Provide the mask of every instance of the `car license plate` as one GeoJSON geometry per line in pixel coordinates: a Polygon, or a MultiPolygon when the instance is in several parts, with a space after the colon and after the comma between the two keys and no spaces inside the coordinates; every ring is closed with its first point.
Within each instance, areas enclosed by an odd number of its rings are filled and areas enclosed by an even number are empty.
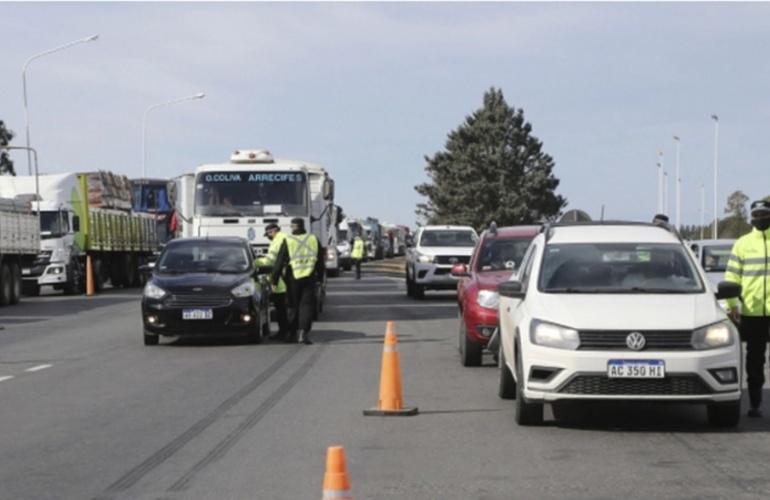
{"type": "Polygon", "coordinates": [[[185,320],[198,320],[213,319],[213,313],[212,309],[184,309],[182,312],[182,318],[185,320]]]}
{"type": "Polygon", "coordinates": [[[22,269],[22,275],[30,275],[31,273],[31,269],[27,269],[29,268],[25,269],[22,269]]]}
{"type": "Polygon", "coordinates": [[[663,360],[609,360],[607,369],[609,378],[632,378],[636,379],[643,378],[665,378],[665,364],[663,360]]]}

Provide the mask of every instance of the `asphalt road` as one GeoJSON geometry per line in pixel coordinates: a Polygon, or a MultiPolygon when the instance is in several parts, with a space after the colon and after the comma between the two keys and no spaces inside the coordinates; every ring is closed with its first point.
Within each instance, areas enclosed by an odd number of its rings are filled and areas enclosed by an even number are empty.
{"type": "Polygon", "coordinates": [[[770,497],[770,418],[743,421],[738,431],[710,431],[701,406],[606,405],[556,408],[562,420],[555,421],[549,406],[544,427],[520,428],[513,421],[513,402],[497,399],[497,372],[491,358],[480,368],[462,368],[458,358],[456,308],[453,293],[428,293],[422,302],[406,298],[402,277],[374,275],[374,267],[365,267],[363,280],[352,280],[350,271],[330,281],[327,307],[313,331],[314,346],[281,344],[245,345],[239,339],[163,340],[158,347],[142,346],[138,290],[111,290],[94,297],[41,296],[1,310],[0,314],[0,445],[0,499],[275,499],[298,500],[321,498],[327,447],[344,445],[354,499],[713,499],[757,499],[770,497]],[[419,407],[419,415],[409,417],[369,417],[361,412],[377,405],[384,333],[387,321],[394,321],[398,336],[404,405],[419,407]]]}

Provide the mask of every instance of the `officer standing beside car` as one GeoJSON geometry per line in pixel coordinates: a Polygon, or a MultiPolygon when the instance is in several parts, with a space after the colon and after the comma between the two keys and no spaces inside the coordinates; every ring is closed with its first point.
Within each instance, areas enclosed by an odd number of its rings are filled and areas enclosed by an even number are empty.
{"type": "Polygon", "coordinates": [[[355,267],[356,273],[356,280],[361,279],[361,264],[364,254],[364,242],[359,233],[356,233],[352,242],[351,260],[352,260],[355,267]]]}
{"type": "MultiPolygon", "coordinates": [[[[277,334],[271,336],[271,339],[280,339],[284,340],[288,334],[287,286],[284,279],[281,275],[271,294],[271,299],[276,311],[276,318],[279,329],[277,334]]],[[[286,237],[285,233],[281,232],[280,227],[274,223],[266,225],[265,235],[270,241],[267,253],[255,259],[254,265],[259,267],[264,266],[274,266],[281,246],[286,237]]]]}
{"type": "Polygon", "coordinates": [[[749,417],[761,417],[762,389],[765,381],[764,366],[770,326],[770,262],[770,201],[760,200],[752,203],[750,211],[752,231],[738,239],[733,246],[725,274],[725,280],[740,284],[742,288],[740,300],[741,304],[740,309],[737,298],[727,300],[728,313],[733,321],[739,325],[742,340],[746,342],[746,369],[750,404],[749,417]]]}
{"type": "Polygon", "coordinates": [[[299,341],[305,344],[313,344],[309,336],[316,307],[316,287],[318,282],[322,281],[325,271],[322,247],[316,236],[306,232],[303,218],[293,218],[291,222],[291,235],[287,235],[280,246],[271,277],[272,284],[276,287],[282,273],[286,279],[289,298],[289,330],[286,341],[291,343],[299,341]]]}

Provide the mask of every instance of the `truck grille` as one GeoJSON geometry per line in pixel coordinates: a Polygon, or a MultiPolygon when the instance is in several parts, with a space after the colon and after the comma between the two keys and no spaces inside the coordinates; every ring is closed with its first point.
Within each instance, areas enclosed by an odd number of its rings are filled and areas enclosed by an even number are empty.
{"type": "Polygon", "coordinates": [[[633,396],[706,395],[712,392],[699,377],[693,375],[677,376],[667,376],[662,379],[613,379],[600,375],[579,375],[570,380],[557,391],[560,393],[582,395],[602,395],[633,396]]]}
{"type": "MultiPolygon", "coordinates": [[[[579,331],[580,350],[631,350],[626,343],[626,337],[636,329],[626,331],[579,331]]],[[[692,330],[663,331],[637,331],[644,336],[646,342],[644,350],[693,350],[691,342],[692,330]]]]}
{"type": "Polygon", "coordinates": [[[470,260],[470,256],[436,256],[436,264],[446,265],[463,264],[468,264],[470,260]],[[452,262],[453,259],[456,259],[456,261],[452,262]]]}
{"type": "Polygon", "coordinates": [[[180,294],[173,294],[164,301],[165,305],[169,307],[225,307],[231,304],[232,300],[229,295],[180,294]]]}

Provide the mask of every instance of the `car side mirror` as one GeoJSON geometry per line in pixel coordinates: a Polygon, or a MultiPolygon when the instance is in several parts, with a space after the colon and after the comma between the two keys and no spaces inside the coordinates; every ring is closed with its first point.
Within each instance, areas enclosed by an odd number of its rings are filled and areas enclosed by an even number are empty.
{"type": "Polygon", "coordinates": [[[456,264],[451,267],[450,274],[454,277],[466,277],[470,275],[467,264],[456,264]]]}
{"type": "Polygon", "coordinates": [[[80,231],[79,216],[75,215],[72,220],[73,229],[73,233],[74,231],[76,233],[80,231]]]}
{"type": "Polygon", "coordinates": [[[717,291],[715,294],[717,300],[736,298],[740,297],[742,290],[742,285],[732,282],[724,281],[720,281],[717,286],[717,291]]]}
{"type": "Polygon", "coordinates": [[[517,280],[512,280],[508,281],[502,282],[498,285],[498,291],[501,296],[509,298],[523,298],[525,294],[523,288],[523,286],[521,282],[517,280]]]}

